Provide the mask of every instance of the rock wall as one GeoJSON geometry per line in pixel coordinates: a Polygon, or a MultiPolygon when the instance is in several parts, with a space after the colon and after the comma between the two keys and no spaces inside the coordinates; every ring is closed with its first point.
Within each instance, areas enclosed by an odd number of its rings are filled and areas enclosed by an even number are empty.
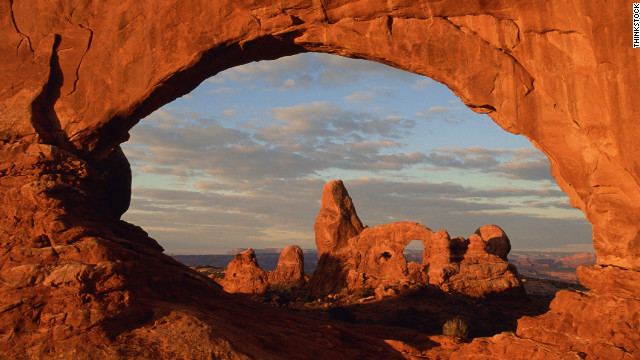
{"type": "MultiPolygon", "coordinates": [[[[317,1],[195,0],[138,1],[14,0],[0,2],[0,198],[0,270],[1,352],[39,359],[66,351],[78,358],[93,355],[98,345],[155,344],[145,358],[177,351],[161,339],[180,337],[161,323],[142,325],[146,319],[161,319],[168,298],[192,310],[171,317],[187,328],[221,321],[229,324],[238,321],[200,308],[187,293],[200,291],[224,300],[223,292],[161,254],[161,248],[141,230],[117,219],[128,207],[130,171],[118,147],[139,120],[162,105],[186,93],[213,74],[239,64],[308,51],[319,51],[376,61],[430,77],[447,85],[474,111],[486,113],[508,132],[523,134],[548,156],[553,175],[574,206],[583,210],[593,227],[593,239],[599,265],[579,273],[581,280],[593,289],[588,295],[562,296],[545,319],[527,321],[527,327],[537,331],[518,331],[518,335],[553,344],[571,338],[570,351],[597,358],[608,349],[629,358],[638,357],[638,319],[631,317],[639,298],[634,281],[640,269],[640,160],[638,148],[640,109],[634,96],[640,91],[639,57],[632,45],[631,3],[595,1],[445,1],[431,2],[364,0],[317,1]],[[588,322],[594,305],[619,319],[584,330],[585,326],[554,327],[554,332],[542,331],[553,324],[588,322]],[[622,340],[602,341],[612,333],[621,334],[622,340]],[[125,328],[118,319],[131,320],[125,328]]],[[[267,345],[261,348],[229,326],[226,336],[208,335],[210,340],[193,342],[219,357],[268,357],[267,345]]],[[[528,347],[543,345],[532,340],[503,336],[476,342],[475,347],[509,359],[509,341],[528,347]]],[[[314,334],[362,355],[372,342],[356,336],[350,346],[333,333],[318,329],[314,334]]],[[[286,351],[309,352],[317,342],[299,340],[286,351]]],[[[527,354],[567,354],[551,346],[527,354]]],[[[287,335],[276,331],[269,344],[286,343],[287,335]]],[[[394,353],[385,342],[373,354],[394,353]]],[[[297,329],[316,325],[295,321],[288,324],[297,329]]]]}

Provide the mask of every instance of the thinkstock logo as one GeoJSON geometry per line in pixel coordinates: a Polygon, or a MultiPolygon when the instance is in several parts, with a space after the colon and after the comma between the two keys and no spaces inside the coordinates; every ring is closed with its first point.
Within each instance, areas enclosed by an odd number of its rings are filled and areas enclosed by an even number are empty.
{"type": "Polygon", "coordinates": [[[640,47],[640,3],[633,3],[633,48],[635,48],[640,47]]]}

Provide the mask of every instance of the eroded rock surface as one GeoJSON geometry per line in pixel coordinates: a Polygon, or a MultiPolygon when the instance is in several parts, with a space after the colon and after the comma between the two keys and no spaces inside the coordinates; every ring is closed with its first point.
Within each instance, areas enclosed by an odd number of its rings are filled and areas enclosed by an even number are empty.
{"type": "Polygon", "coordinates": [[[138,228],[117,219],[128,205],[130,170],[118,147],[131,127],[149,113],[190,90],[211,75],[235,65],[308,51],[319,51],[373,60],[428,76],[449,86],[471,109],[487,114],[507,131],[522,134],[549,156],[553,177],[592,224],[598,266],[579,270],[581,281],[593,290],[561,296],[550,313],[538,320],[525,319],[517,333],[476,340],[469,346],[448,346],[446,341],[434,340],[431,352],[443,358],[468,358],[478,353],[501,359],[524,358],[638,358],[637,281],[640,264],[640,168],[638,148],[640,108],[634,94],[640,93],[639,53],[632,48],[632,9],[630,3],[593,1],[440,1],[436,2],[370,1],[140,1],[32,1],[0,2],[0,221],[0,352],[10,358],[130,358],[197,357],[204,354],[227,358],[281,358],[288,354],[311,354],[326,358],[402,358],[425,352],[398,341],[371,336],[243,305],[214,284],[163,255],[157,243],[138,228]],[[613,317],[614,321],[592,316],[594,310],[613,317]]]}
{"type": "Polygon", "coordinates": [[[248,294],[263,294],[268,290],[296,290],[306,285],[308,278],[304,271],[304,261],[302,249],[296,245],[292,245],[284,248],[280,255],[278,264],[275,270],[267,272],[260,268],[253,249],[249,249],[237,254],[233,260],[228,265],[222,285],[224,290],[229,293],[248,294]]]}
{"type": "Polygon", "coordinates": [[[259,267],[254,250],[248,249],[236,255],[234,259],[228,264],[223,283],[223,289],[230,293],[255,294],[261,294],[265,293],[269,285],[269,280],[266,272],[259,267]]]}
{"type": "Polygon", "coordinates": [[[347,191],[340,180],[335,180],[324,185],[321,202],[322,204],[320,212],[316,219],[314,227],[316,245],[319,255],[334,252],[348,245],[348,240],[363,231],[364,227],[357,215],[355,208],[347,191]]]}
{"type": "Polygon", "coordinates": [[[268,279],[270,288],[287,289],[295,289],[303,287],[309,279],[304,271],[304,255],[302,249],[296,245],[292,245],[284,248],[280,255],[277,267],[275,270],[268,272],[268,279]]]}
{"type": "Polygon", "coordinates": [[[445,229],[435,232],[417,223],[409,222],[399,222],[363,228],[358,233],[329,231],[323,228],[325,224],[333,229],[349,228],[352,223],[360,223],[344,184],[339,180],[326,183],[324,187],[320,212],[315,224],[316,236],[321,238],[323,246],[331,251],[319,252],[320,260],[312,278],[312,289],[317,294],[339,293],[344,289],[352,292],[362,288],[397,288],[411,284],[434,285],[446,292],[478,297],[484,297],[491,294],[525,295],[515,267],[507,262],[507,255],[510,250],[509,238],[498,226],[489,225],[479,228],[469,239],[457,238],[451,239],[445,229]],[[403,253],[404,249],[413,240],[420,240],[424,247],[422,264],[409,267],[403,253]],[[337,211],[327,210],[345,203],[351,204],[347,216],[337,211]],[[343,199],[338,198],[335,194],[340,194],[343,199]]]}

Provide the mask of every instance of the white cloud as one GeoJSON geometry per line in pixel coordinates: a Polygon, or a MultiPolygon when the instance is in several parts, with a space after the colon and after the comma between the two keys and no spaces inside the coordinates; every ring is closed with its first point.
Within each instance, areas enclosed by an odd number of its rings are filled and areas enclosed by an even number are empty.
{"type": "Polygon", "coordinates": [[[216,76],[214,76],[209,78],[205,81],[208,83],[215,84],[224,84],[227,82],[225,78],[216,76]]]}
{"type": "Polygon", "coordinates": [[[228,87],[221,87],[223,88],[218,88],[210,90],[210,93],[213,94],[228,94],[238,90],[228,87]]]}
{"type": "MultiPolygon", "coordinates": [[[[329,168],[369,171],[380,169],[397,170],[419,163],[426,157],[418,151],[406,154],[398,151],[404,144],[396,141],[404,131],[408,131],[414,126],[414,122],[399,117],[379,118],[375,114],[343,110],[327,101],[274,109],[272,122],[254,122],[241,130],[222,126],[214,120],[183,118],[164,112],[157,113],[140,123],[131,134],[132,145],[125,147],[131,162],[142,173],[185,177],[192,176],[211,177],[217,181],[228,183],[238,183],[267,177],[292,179],[310,176],[329,168]],[[382,149],[393,153],[383,153],[382,149]]],[[[223,115],[232,116],[234,112],[224,111],[223,115]]]]}
{"type": "Polygon", "coordinates": [[[367,104],[372,102],[375,100],[375,96],[372,92],[368,91],[360,91],[346,96],[345,98],[345,102],[355,104],[367,104]]]}
{"type": "Polygon", "coordinates": [[[427,113],[435,114],[439,114],[448,112],[450,110],[439,106],[434,106],[436,107],[429,107],[431,108],[427,109],[427,113]]]}

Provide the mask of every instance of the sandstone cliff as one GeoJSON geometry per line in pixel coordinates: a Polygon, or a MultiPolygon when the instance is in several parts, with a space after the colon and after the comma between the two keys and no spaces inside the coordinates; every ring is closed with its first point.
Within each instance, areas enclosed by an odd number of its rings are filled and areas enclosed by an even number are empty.
{"type": "Polygon", "coordinates": [[[161,253],[162,248],[139,228],[118,220],[129,204],[131,173],[119,147],[139,120],[162,105],[186,93],[213,74],[239,64],[309,51],[318,51],[373,60],[430,77],[447,85],[473,110],[488,114],[507,131],[524,135],[548,156],[553,177],[592,224],[598,265],[579,269],[579,280],[592,290],[586,293],[566,292],[557,298],[546,316],[523,319],[516,334],[504,334],[459,347],[433,346],[434,357],[462,359],[485,353],[488,358],[601,359],[633,359],[640,355],[640,286],[640,159],[638,151],[640,108],[635,97],[640,91],[640,54],[632,48],[632,7],[629,2],[575,1],[367,1],[241,1],[74,1],[16,0],[0,2],[0,223],[0,352],[11,358],[131,358],[204,357],[239,358],[336,357],[401,358],[422,352],[383,335],[369,335],[270,312],[225,294],[219,287],[161,253]],[[262,323],[256,324],[258,317],[244,314],[261,312],[262,323]]]}

